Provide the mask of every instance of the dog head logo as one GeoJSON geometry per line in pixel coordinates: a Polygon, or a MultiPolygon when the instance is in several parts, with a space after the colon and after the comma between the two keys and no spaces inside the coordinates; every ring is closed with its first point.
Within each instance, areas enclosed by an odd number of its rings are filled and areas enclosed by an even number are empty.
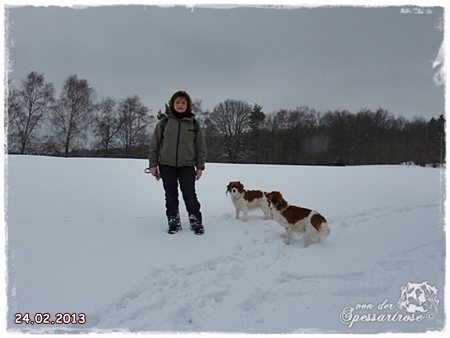
{"type": "Polygon", "coordinates": [[[437,314],[438,308],[439,301],[437,298],[437,291],[436,287],[430,285],[426,282],[418,283],[409,283],[405,286],[401,286],[401,295],[397,305],[401,309],[405,309],[409,313],[425,313],[430,310],[437,314]]]}

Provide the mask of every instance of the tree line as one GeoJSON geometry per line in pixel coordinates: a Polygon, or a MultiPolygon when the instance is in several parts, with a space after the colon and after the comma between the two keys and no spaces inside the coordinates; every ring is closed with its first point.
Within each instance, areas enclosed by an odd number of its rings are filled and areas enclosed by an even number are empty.
{"type": "Polygon", "coordinates": [[[97,156],[138,157],[143,146],[148,142],[149,128],[156,118],[150,114],[150,109],[141,102],[140,98],[136,95],[119,100],[109,97],[98,100],[95,89],[84,79],[80,79],[75,75],[69,76],[65,81],[58,97],[56,97],[53,84],[46,82],[43,75],[32,71],[21,84],[20,88],[14,88],[9,80],[8,86],[7,107],[8,112],[7,117],[8,153],[30,154],[64,156],[97,156]]]}
{"type": "MultiPolygon", "coordinates": [[[[327,111],[322,113],[306,106],[288,110],[282,109],[269,113],[263,113],[263,107],[257,104],[252,105],[242,100],[227,99],[214,107],[212,111],[203,110],[201,100],[194,100],[193,107],[196,117],[202,125],[207,141],[209,162],[321,165],[341,165],[394,164],[412,162],[421,165],[439,166],[445,164],[445,119],[443,115],[427,120],[419,117],[409,120],[403,117],[396,117],[386,109],[362,109],[354,113],[344,110],[327,111]]],[[[60,93],[56,96],[53,84],[46,82],[42,73],[31,72],[17,89],[9,82],[7,101],[7,117],[8,153],[33,154],[59,156],[85,156],[147,158],[149,141],[156,122],[167,114],[168,104],[154,116],[149,108],[143,104],[137,95],[118,100],[110,97],[97,99],[95,90],[85,80],[73,75],[66,79],[60,93]]]]}
{"type": "Polygon", "coordinates": [[[397,118],[389,111],[381,108],[376,110],[362,109],[355,113],[344,110],[329,111],[321,113],[304,106],[289,110],[279,110],[267,115],[262,112],[262,107],[256,104],[252,107],[248,104],[240,101],[228,100],[217,105],[211,113],[207,112],[204,120],[206,128],[210,161],[242,163],[322,165],[344,165],[393,164],[410,163],[438,166],[445,164],[445,119],[443,115],[428,121],[422,118],[415,118],[411,121],[403,117],[397,118]]]}

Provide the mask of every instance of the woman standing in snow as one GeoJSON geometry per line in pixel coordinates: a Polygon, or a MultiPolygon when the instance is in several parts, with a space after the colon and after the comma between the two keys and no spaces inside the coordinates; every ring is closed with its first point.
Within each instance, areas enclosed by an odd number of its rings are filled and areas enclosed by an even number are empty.
{"type": "Polygon", "coordinates": [[[166,203],[166,212],[169,227],[168,234],[174,234],[181,230],[181,224],[179,210],[178,185],[179,181],[182,194],[189,216],[190,228],[198,235],[204,234],[204,230],[200,208],[195,189],[195,181],[200,179],[205,166],[207,148],[202,130],[192,111],[192,101],[189,95],[184,91],[178,91],[170,98],[168,115],[160,120],[157,124],[151,139],[149,156],[150,164],[150,173],[154,176],[160,174],[163,181],[166,203]]]}

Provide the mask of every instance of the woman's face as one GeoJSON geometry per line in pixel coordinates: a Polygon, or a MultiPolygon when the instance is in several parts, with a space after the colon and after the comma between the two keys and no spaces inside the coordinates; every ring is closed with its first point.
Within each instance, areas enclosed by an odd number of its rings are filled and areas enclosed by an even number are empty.
{"type": "Polygon", "coordinates": [[[187,101],[185,98],[181,97],[177,97],[174,102],[174,110],[178,113],[182,114],[182,113],[186,112],[187,108],[187,101]]]}

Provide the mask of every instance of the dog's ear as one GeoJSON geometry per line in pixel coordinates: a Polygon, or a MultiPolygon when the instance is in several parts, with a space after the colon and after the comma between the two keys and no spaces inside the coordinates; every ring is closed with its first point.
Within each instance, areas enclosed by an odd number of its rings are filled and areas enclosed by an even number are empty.
{"type": "Polygon", "coordinates": [[[275,192],[273,191],[265,194],[267,199],[270,201],[271,201],[273,197],[275,192]]]}
{"type": "Polygon", "coordinates": [[[275,190],[274,195],[272,199],[272,202],[277,205],[281,203],[283,200],[282,194],[278,191],[276,191],[275,190]]]}
{"type": "Polygon", "coordinates": [[[276,204],[278,200],[277,196],[278,198],[278,196],[277,192],[274,192],[271,197],[271,200],[274,205],[276,205],[276,204]]]}
{"type": "Polygon", "coordinates": [[[244,185],[239,181],[238,180],[239,191],[241,194],[244,190],[244,185]]]}

